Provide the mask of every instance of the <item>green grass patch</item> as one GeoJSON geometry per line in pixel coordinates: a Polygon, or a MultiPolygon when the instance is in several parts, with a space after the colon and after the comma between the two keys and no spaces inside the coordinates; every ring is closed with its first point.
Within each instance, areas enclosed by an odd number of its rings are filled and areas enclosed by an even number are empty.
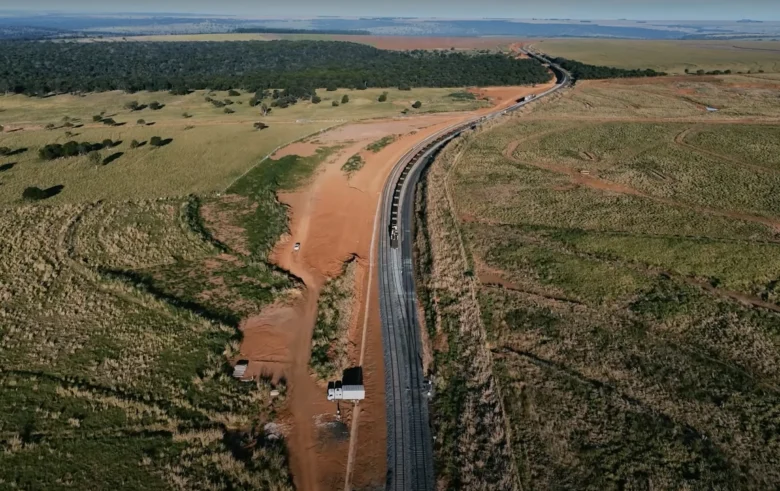
{"type": "Polygon", "coordinates": [[[461,101],[466,100],[476,100],[476,96],[473,93],[465,91],[460,91],[462,92],[455,92],[448,95],[448,97],[452,99],[461,101]]]}
{"type": "Polygon", "coordinates": [[[341,168],[346,174],[351,175],[361,169],[365,165],[365,161],[360,154],[356,154],[351,156],[341,168]]]}
{"type": "Polygon", "coordinates": [[[382,138],[368,145],[366,149],[372,152],[377,153],[387,146],[392,143],[396,140],[396,135],[390,135],[382,138]]]}

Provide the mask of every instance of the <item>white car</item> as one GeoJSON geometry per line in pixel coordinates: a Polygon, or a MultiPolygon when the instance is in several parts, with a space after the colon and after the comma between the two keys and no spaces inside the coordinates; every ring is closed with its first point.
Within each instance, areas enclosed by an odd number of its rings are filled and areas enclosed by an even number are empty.
{"type": "Polygon", "coordinates": [[[299,251],[301,246],[300,242],[296,242],[293,248],[295,252],[299,251]]]}

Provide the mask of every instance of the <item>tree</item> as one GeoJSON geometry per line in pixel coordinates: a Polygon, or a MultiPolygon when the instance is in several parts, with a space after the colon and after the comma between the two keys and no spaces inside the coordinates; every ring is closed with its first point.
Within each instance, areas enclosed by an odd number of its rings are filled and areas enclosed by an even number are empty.
{"type": "Polygon", "coordinates": [[[103,148],[110,148],[114,146],[114,142],[110,139],[104,139],[102,143],[103,148]]]}
{"type": "Polygon", "coordinates": [[[140,106],[139,102],[134,100],[134,101],[127,102],[124,106],[126,110],[127,109],[133,111],[137,110],[140,106]]]}
{"type": "Polygon", "coordinates": [[[240,92],[237,91],[233,89],[231,89],[230,91],[229,89],[228,95],[231,97],[236,97],[241,95],[240,92]]]}
{"type": "Polygon", "coordinates": [[[103,124],[108,126],[112,126],[116,125],[116,121],[111,118],[105,118],[107,119],[103,119],[102,122],[103,124]]]}
{"type": "Polygon", "coordinates": [[[137,121],[137,125],[145,125],[146,123],[147,122],[143,119],[138,119],[137,121]]]}
{"type": "Polygon", "coordinates": [[[696,72],[697,75],[703,75],[705,74],[705,70],[702,69],[698,69],[696,72]]]}
{"type": "Polygon", "coordinates": [[[342,104],[345,104],[349,102],[349,96],[345,94],[342,98],[341,101],[342,104]]]}
{"type": "Polygon", "coordinates": [[[326,91],[331,91],[329,92],[335,91],[337,90],[337,86],[333,84],[328,84],[326,88],[326,91]]]}
{"type": "Polygon", "coordinates": [[[319,104],[321,102],[321,98],[319,96],[315,95],[311,97],[311,102],[315,104],[319,104]]]}
{"type": "Polygon", "coordinates": [[[102,115],[94,115],[92,118],[93,122],[98,122],[102,121],[103,117],[102,115]]]}
{"type": "Polygon", "coordinates": [[[6,156],[11,154],[12,150],[8,147],[0,147],[0,156],[6,156]]]}
{"type": "Polygon", "coordinates": [[[150,146],[159,147],[163,145],[163,141],[161,137],[157,136],[154,136],[150,138],[149,142],[150,146]]]}
{"type": "Polygon", "coordinates": [[[156,101],[152,101],[149,105],[149,108],[153,110],[158,110],[165,106],[156,101]]]}
{"type": "Polygon", "coordinates": [[[332,102],[332,106],[335,107],[339,106],[339,102],[335,100],[333,101],[332,102]]]}
{"type": "Polygon", "coordinates": [[[685,68],[684,71],[687,75],[688,74],[690,73],[689,68],[685,68]]]}
{"type": "Polygon", "coordinates": [[[134,139],[135,140],[132,140],[130,144],[130,148],[133,149],[137,148],[140,146],[140,142],[139,141],[134,139]]]}
{"type": "Polygon", "coordinates": [[[412,105],[413,108],[418,109],[422,106],[422,103],[418,100],[419,101],[415,101],[412,105]]]}
{"type": "Polygon", "coordinates": [[[255,122],[254,124],[254,128],[258,130],[261,130],[267,128],[269,126],[262,122],[255,122]]]}
{"type": "Polygon", "coordinates": [[[225,107],[227,108],[224,108],[224,113],[227,114],[232,114],[236,112],[233,109],[229,108],[225,107]]]}
{"type": "Polygon", "coordinates": [[[387,92],[383,92],[378,98],[378,102],[383,102],[387,101],[387,92]]]}

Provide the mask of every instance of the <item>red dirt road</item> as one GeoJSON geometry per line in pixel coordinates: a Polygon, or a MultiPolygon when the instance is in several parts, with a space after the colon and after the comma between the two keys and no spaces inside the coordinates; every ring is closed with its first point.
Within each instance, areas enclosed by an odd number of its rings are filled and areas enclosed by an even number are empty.
{"type": "MultiPolygon", "coordinates": [[[[281,150],[277,156],[299,151],[311,154],[317,145],[342,145],[341,149],[320,167],[310,182],[294,192],[280,194],[278,199],[289,207],[290,233],[279,241],[270,258],[278,266],[301,278],[306,288],[243,323],[242,355],[250,360],[249,375],[262,374],[287,381],[287,408],[280,422],[286,433],[291,468],[296,488],[302,491],[344,489],[350,440],[334,436],[336,405],[326,400],[325,387],[316,381],[309,368],[312,334],[316,319],[318,297],[324,282],[341,273],[344,262],[354,257],[357,261],[354,301],[348,335],[348,357],[355,366],[360,361],[364,317],[367,321],[363,371],[367,398],[360,403],[360,414],[355,434],[351,435],[356,449],[349,484],[353,488],[382,487],[386,471],[386,434],[384,388],[384,370],[376,268],[369,279],[369,261],[376,209],[385,181],[396,162],[413,146],[430,135],[455,123],[496,108],[473,112],[425,115],[394,120],[349,124],[317,136],[313,141],[295,144],[294,148],[281,150]],[[348,158],[359,152],[365,160],[364,167],[349,177],[340,169],[348,158]],[[376,154],[365,150],[366,145],[390,134],[400,135],[395,141],[376,154]],[[368,281],[372,282],[370,307],[366,316],[368,281]],[[300,252],[292,251],[294,242],[301,242],[300,252]]],[[[484,89],[498,107],[508,106],[521,96],[546,90],[552,83],[533,87],[484,89]]],[[[342,403],[342,423],[350,430],[352,422],[352,406],[342,403]]]]}

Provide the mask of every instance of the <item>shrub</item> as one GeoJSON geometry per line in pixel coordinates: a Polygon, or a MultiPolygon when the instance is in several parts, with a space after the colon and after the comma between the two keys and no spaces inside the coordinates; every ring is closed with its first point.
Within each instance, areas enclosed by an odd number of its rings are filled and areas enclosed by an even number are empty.
{"type": "Polygon", "coordinates": [[[229,89],[228,95],[232,97],[236,97],[241,95],[240,92],[237,91],[233,89],[231,89],[230,91],[229,89]]]}
{"type": "Polygon", "coordinates": [[[92,118],[93,122],[98,122],[102,121],[103,117],[102,115],[94,115],[92,118]]]}
{"type": "Polygon", "coordinates": [[[267,128],[269,126],[262,122],[255,122],[254,124],[254,128],[258,130],[261,130],[267,128]]]}
{"type": "Polygon", "coordinates": [[[140,142],[139,141],[134,139],[135,140],[132,140],[130,144],[130,148],[134,149],[139,147],[140,146],[140,142]]]}
{"type": "Polygon", "coordinates": [[[146,123],[147,122],[143,119],[138,119],[137,122],[138,125],[145,125],[146,123]]]}
{"type": "Polygon", "coordinates": [[[311,97],[311,102],[315,104],[319,104],[321,102],[321,98],[319,96],[315,95],[311,97]]]}
{"type": "Polygon", "coordinates": [[[234,102],[232,100],[228,99],[224,99],[223,101],[224,105],[232,105],[234,102]]]}
{"type": "Polygon", "coordinates": [[[409,91],[411,90],[411,86],[407,84],[400,84],[398,88],[398,90],[405,91],[409,91]]]}
{"type": "Polygon", "coordinates": [[[112,126],[116,125],[116,121],[111,118],[105,118],[107,119],[103,119],[102,122],[103,124],[108,126],[112,126]]]}
{"type": "Polygon", "coordinates": [[[387,100],[387,92],[383,92],[378,98],[378,102],[386,102],[387,100]]]}
{"type": "Polygon", "coordinates": [[[332,100],[332,106],[335,107],[339,106],[339,102],[334,100],[333,102],[332,100]]]}
{"type": "Polygon", "coordinates": [[[125,104],[124,107],[129,110],[134,111],[139,109],[140,105],[137,101],[130,101],[125,104]]]}
{"type": "Polygon", "coordinates": [[[153,136],[149,141],[150,146],[159,147],[163,145],[163,141],[161,137],[157,136],[153,136]]]}
{"type": "Polygon", "coordinates": [[[0,147],[0,156],[6,156],[11,154],[12,150],[8,147],[0,147]]]}
{"type": "Polygon", "coordinates": [[[422,103],[418,100],[419,101],[415,101],[412,105],[413,108],[418,109],[422,106],[422,103]]]}
{"type": "Polygon", "coordinates": [[[103,148],[110,148],[114,146],[114,142],[110,139],[104,139],[102,143],[103,148]]]}
{"type": "Polygon", "coordinates": [[[345,94],[342,98],[341,101],[342,104],[345,104],[349,102],[349,96],[345,94]]]}
{"type": "Polygon", "coordinates": [[[227,114],[231,114],[235,113],[235,111],[231,109],[226,107],[225,109],[224,107],[224,113],[227,114]]]}
{"type": "Polygon", "coordinates": [[[186,119],[188,119],[192,117],[192,115],[187,112],[185,112],[181,115],[186,119]]]}
{"type": "Polygon", "coordinates": [[[149,104],[149,108],[153,110],[158,110],[165,106],[156,101],[154,101],[149,104]]]}
{"type": "Polygon", "coordinates": [[[24,189],[22,195],[23,199],[33,201],[46,199],[48,197],[48,193],[42,189],[35,187],[28,187],[24,189]]]}

